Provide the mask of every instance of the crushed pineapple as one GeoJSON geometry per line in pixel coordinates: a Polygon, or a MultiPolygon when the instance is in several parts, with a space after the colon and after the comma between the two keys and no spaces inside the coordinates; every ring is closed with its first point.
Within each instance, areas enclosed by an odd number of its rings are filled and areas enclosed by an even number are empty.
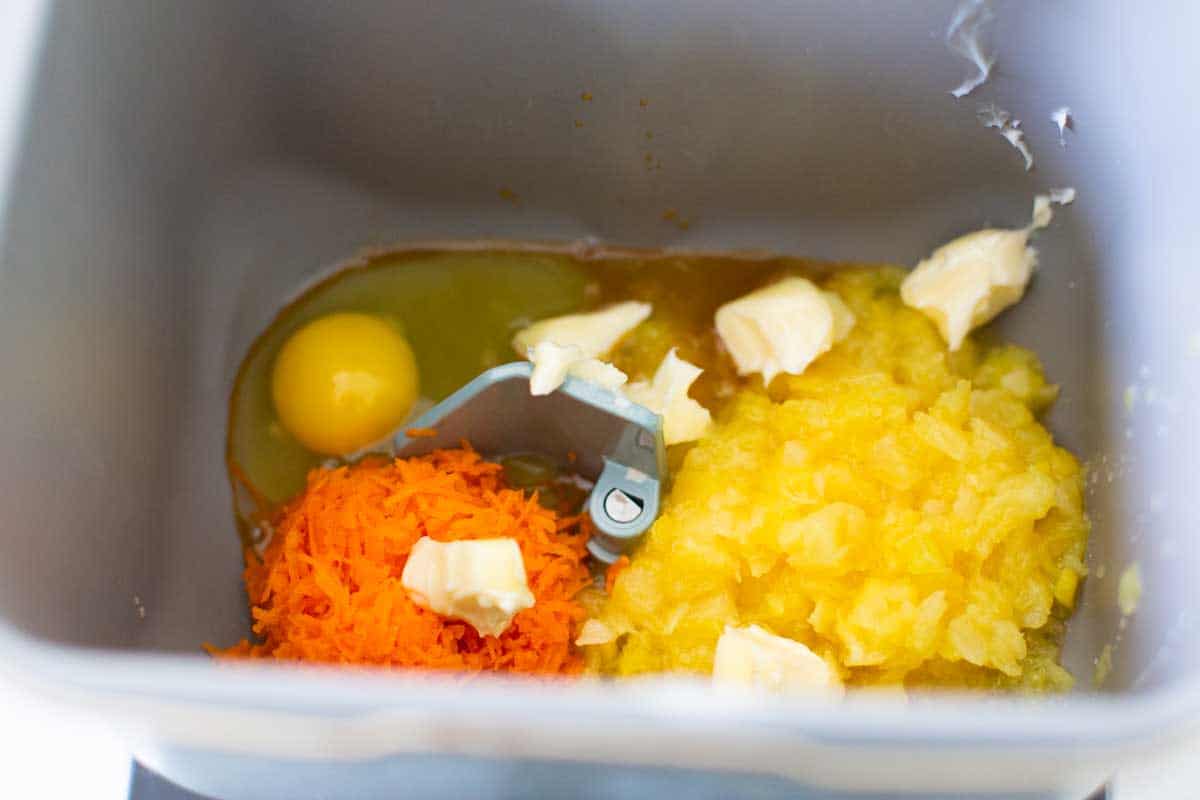
{"type": "Polygon", "coordinates": [[[839,669],[848,685],[1024,687],[1035,691],[1066,688],[1072,679],[1057,663],[1056,641],[1081,576],[1088,526],[1082,503],[1080,465],[1035,418],[1056,396],[1034,354],[1013,346],[986,347],[971,338],[950,354],[932,322],[900,302],[901,270],[878,268],[840,272],[824,281],[824,287],[840,295],[860,321],[850,335],[798,376],[785,376],[766,391],[745,387],[725,405],[712,432],[687,452],[661,515],[598,615],[616,639],[586,648],[592,669],[620,675],[669,670],[710,672],[718,638],[727,625],[757,625],[802,643],[839,669]]]}

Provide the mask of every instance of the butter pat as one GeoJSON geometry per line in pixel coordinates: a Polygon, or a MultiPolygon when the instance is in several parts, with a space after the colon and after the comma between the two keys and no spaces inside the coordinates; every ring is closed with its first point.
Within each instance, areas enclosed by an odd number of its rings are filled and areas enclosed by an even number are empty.
{"type": "Polygon", "coordinates": [[[662,361],[651,381],[636,382],[625,388],[627,398],[662,416],[664,442],[669,445],[695,440],[704,435],[712,424],[710,412],[688,395],[689,388],[704,370],[679,358],[674,347],[662,361]]]}
{"type": "Polygon", "coordinates": [[[928,258],[920,262],[901,284],[901,296],[904,303],[922,312],[934,322],[952,351],[958,350],[966,336],[972,329],[989,321],[1021,298],[1037,263],[1037,251],[1027,246],[1030,229],[1010,230],[986,229],[962,236],[939,248],[928,258]]]}
{"type": "Polygon", "coordinates": [[[533,365],[530,381],[530,394],[537,396],[550,394],[563,383],[571,367],[584,359],[581,349],[576,346],[562,346],[552,341],[543,341],[535,344],[528,349],[526,356],[533,365]]]}
{"type": "Polygon", "coordinates": [[[466,621],[482,635],[498,636],[506,630],[517,613],[534,605],[535,599],[529,588],[519,547],[515,539],[505,538],[443,542],[423,537],[412,547],[400,580],[414,603],[442,615],[466,621]]]}
{"type": "Polygon", "coordinates": [[[630,301],[616,304],[594,312],[568,315],[542,320],[524,329],[515,336],[512,343],[514,350],[523,357],[527,357],[531,348],[542,342],[552,342],[562,347],[575,347],[579,349],[582,358],[601,358],[614,348],[619,340],[649,316],[653,307],[647,303],[630,301]]]}
{"type": "Polygon", "coordinates": [[[620,339],[648,317],[652,309],[650,304],[631,301],[613,305],[595,312],[567,315],[537,322],[518,333],[512,343],[514,350],[534,364],[530,385],[531,395],[547,395],[557,389],[569,374],[615,391],[626,383],[627,376],[615,367],[598,359],[613,349],[620,339]]]}
{"type": "Polygon", "coordinates": [[[780,372],[799,375],[817,358],[847,336],[855,323],[854,315],[836,294],[824,291],[805,278],[791,277],[723,305],[715,315],[716,329],[741,374],[760,373],[766,385],[780,372]]]}
{"type": "Polygon", "coordinates": [[[571,365],[568,371],[568,375],[584,380],[612,391],[618,391],[627,381],[627,375],[611,364],[595,359],[585,359],[571,365]]]}
{"type": "Polygon", "coordinates": [[[727,626],[717,642],[712,678],[714,685],[742,687],[789,694],[824,694],[841,698],[844,691],[840,678],[823,659],[799,642],[772,634],[755,624],[743,627],[727,626]]]}
{"type": "Polygon", "coordinates": [[[593,358],[586,357],[580,348],[573,345],[563,346],[551,341],[543,341],[535,344],[528,351],[527,356],[534,366],[530,379],[530,393],[537,396],[550,394],[560,386],[568,375],[592,382],[610,390],[617,390],[627,382],[627,375],[612,365],[593,358]]]}
{"type": "Polygon", "coordinates": [[[986,323],[1020,300],[1037,265],[1037,251],[1028,245],[1029,238],[1036,230],[1046,227],[1053,219],[1052,204],[1067,205],[1076,199],[1076,190],[1066,186],[1035,197],[1031,222],[1028,227],[1016,230],[986,229],[962,236],[935,250],[930,257],[921,261],[902,283],[901,296],[904,303],[920,311],[933,320],[952,352],[958,350],[966,336],[971,330],[986,323]]]}

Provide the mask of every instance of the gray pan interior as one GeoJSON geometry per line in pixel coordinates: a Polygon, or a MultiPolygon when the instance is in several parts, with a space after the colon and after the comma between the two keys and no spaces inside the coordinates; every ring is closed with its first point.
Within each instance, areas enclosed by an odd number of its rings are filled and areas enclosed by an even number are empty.
{"type": "Polygon", "coordinates": [[[1200,10],[1188,3],[999,2],[993,36],[999,60],[993,79],[962,101],[948,93],[971,69],[942,43],[954,3],[780,2],[359,3],[354,2],[59,2],[49,17],[8,196],[0,275],[0,622],[20,632],[14,648],[40,641],[116,650],[195,654],[201,641],[232,642],[247,632],[238,553],[222,459],[226,399],[239,356],[285,298],[364,246],[443,238],[572,240],[703,250],[768,250],[813,257],[912,264],[948,238],[983,225],[1025,225],[1034,192],[1070,184],[1080,196],[1039,238],[1042,268],[1028,297],[997,324],[1003,334],[1038,351],[1063,393],[1049,420],[1057,436],[1090,464],[1091,565],[1107,572],[1088,580],[1069,634],[1065,659],[1089,693],[1093,660],[1105,644],[1116,644],[1107,692],[1136,693],[1182,685],[1200,670],[1196,609],[1195,459],[1200,443],[1191,402],[1200,373],[1200,318],[1196,304],[1196,65],[1178,63],[1200,23],[1200,10]],[[1027,174],[1016,151],[975,119],[978,105],[993,102],[1022,119],[1037,166],[1027,174]],[[1140,607],[1122,630],[1116,605],[1117,575],[1137,560],[1147,585],[1140,607]],[[1065,104],[1078,122],[1062,147],[1049,113],[1065,104]],[[668,208],[692,221],[686,231],[662,219],[668,208]],[[1130,386],[1139,398],[1131,413],[1123,401],[1130,386]]]}

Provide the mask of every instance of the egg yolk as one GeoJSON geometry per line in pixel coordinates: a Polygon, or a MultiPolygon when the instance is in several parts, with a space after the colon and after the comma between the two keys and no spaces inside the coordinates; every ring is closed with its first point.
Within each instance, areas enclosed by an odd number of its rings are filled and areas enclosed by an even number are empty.
{"type": "Polygon", "coordinates": [[[418,373],[414,354],[398,327],[386,320],[363,313],[336,313],[318,319],[297,330],[285,343],[276,360],[272,377],[273,400],[281,425],[304,446],[316,452],[331,455],[345,455],[378,441],[393,431],[407,418],[418,396],[418,373]]]}

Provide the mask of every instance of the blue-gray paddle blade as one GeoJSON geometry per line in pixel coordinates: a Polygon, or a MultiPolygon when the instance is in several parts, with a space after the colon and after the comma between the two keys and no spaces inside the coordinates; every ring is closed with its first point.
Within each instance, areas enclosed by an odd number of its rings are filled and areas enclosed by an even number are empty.
{"type": "Polygon", "coordinates": [[[587,547],[595,557],[609,564],[632,548],[658,515],[661,488],[666,478],[665,450],[659,416],[619,395],[592,383],[569,377],[558,390],[546,396],[531,396],[529,386],[532,364],[518,361],[488,370],[414,421],[408,428],[432,429],[436,435],[415,437],[399,434],[394,442],[397,456],[408,457],[437,449],[458,447],[464,441],[489,458],[534,453],[546,456],[562,468],[595,482],[586,506],[597,529],[587,547]]]}

